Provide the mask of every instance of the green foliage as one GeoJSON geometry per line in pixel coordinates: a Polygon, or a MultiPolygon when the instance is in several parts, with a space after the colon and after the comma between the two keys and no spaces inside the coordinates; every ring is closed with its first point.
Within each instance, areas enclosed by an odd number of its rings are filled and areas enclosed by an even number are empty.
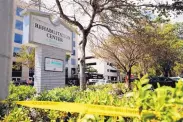
{"type": "Polygon", "coordinates": [[[142,72],[142,67],[141,67],[138,65],[134,65],[132,68],[132,74],[138,74],[142,72]]]}
{"type": "Polygon", "coordinates": [[[87,66],[86,71],[89,72],[93,72],[97,73],[98,72],[97,69],[94,68],[90,66],[87,66]]]}
{"type": "Polygon", "coordinates": [[[66,61],[68,61],[70,59],[71,55],[70,54],[66,54],[66,61]]]}
{"type": "Polygon", "coordinates": [[[30,99],[34,99],[33,98],[36,93],[36,92],[35,88],[34,88],[30,86],[23,86],[25,85],[20,86],[16,86],[11,83],[10,82],[9,89],[9,95],[5,101],[5,103],[2,103],[0,106],[0,119],[3,118],[5,116],[5,121],[6,119],[9,122],[14,122],[14,120],[22,120],[29,121],[30,117],[29,119],[28,116],[27,109],[18,107],[15,103],[12,102],[15,101],[22,101],[30,99]],[[8,116],[6,116],[4,115],[7,113],[8,113],[8,116]]]}
{"type": "Polygon", "coordinates": [[[155,68],[151,67],[153,68],[149,68],[148,71],[149,76],[155,76],[156,74],[155,68]]]}
{"type": "Polygon", "coordinates": [[[22,46],[20,52],[16,55],[16,59],[15,57],[17,63],[12,67],[15,69],[19,69],[22,65],[26,67],[34,69],[35,63],[35,49],[31,47],[27,46],[22,46]]]}
{"type": "Polygon", "coordinates": [[[144,41],[140,40],[139,41],[140,45],[139,45],[143,51],[144,55],[143,56],[139,62],[135,67],[136,72],[142,72],[147,73],[151,75],[157,75],[162,74],[166,76],[170,76],[174,72],[171,70],[176,70],[174,74],[172,75],[178,74],[180,74],[179,70],[181,67],[183,56],[183,41],[179,38],[182,32],[182,25],[180,24],[162,23],[162,18],[157,18],[157,21],[154,21],[153,26],[149,25],[146,25],[144,29],[140,31],[143,36],[144,41]]]}
{"type": "Polygon", "coordinates": [[[154,40],[155,45],[153,46],[154,50],[154,51],[151,52],[157,55],[152,56],[155,61],[154,64],[156,65],[153,65],[156,70],[161,70],[162,73],[166,76],[170,75],[170,72],[176,64],[176,62],[182,63],[182,59],[183,55],[182,50],[183,45],[182,40],[181,41],[179,37],[178,39],[177,31],[179,27],[175,24],[165,23],[167,24],[163,24],[159,25],[158,26],[157,30],[156,30],[159,37],[159,39],[158,40],[154,40]],[[159,48],[161,49],[158,49],[159,48]]]}
{"type": "Polygon", "coordinates": [[[10,111],[8,115],[4,117],[4,121],[2,122],[22,122],[20,121],[26,122],[30,122],[31,120],[29,116],[29,110],[23,107],[14,106],[14,108],[10,111]]]}
{"type": "Polygon", "coordinates": [[[182,73],[183,69],[183,64],[181,63],[175,62],[175,66],[173,67],[173,71],[174,71],[176,76],[178,76],[182,73]]]}
{"type": "Polygon", "coordinates": [[[151,91],[150,88],[153,87],[149,84],[148,83],[147,85],[148,81],[144,76],[140,81],[136,81],[136,88],[134,88],[134,91],[127,94],[127,95],[125,96],[130,97],[131,101],[134,101],[133,105],[134,105],[142,110],[150,110],[155,111],[160,114],[159,115],[155,114],[151,114],[153,113],[146,115],[146,114],[142,116],[142,120],[144,121],[151,120],[155,119],[159,121],[164,121],[168,122],[177,121],[183,117],[182,114],[183,113],[180,113],[178,109],[180,106],[177,108],[172,106],[178,103],[179,104],[183,105],[183,96],[179,95],[183,93],[183,82],[181,82],[181,81],[176,84],[176,88],[173,88],[165,86],[155,89],[155,91],[151,91]],[[142,85],[146,84],[145,85],[145,86],[142,85]],[[131,95],[128,95],[129,94],[131,95]]]}
{"type": "Polygon", "coordinates": [[[74,86],[73,87],[57,88],[54,89],[49,91],[45,91],[43,92],[35,98],[36,100],[43,101],[56,101],[54,102],[58,101],[57,102],[61,101],[74,102],[75,99],[80,92],[78,87],[74,86]]]}
{"type": "MultiPolygon", "coordinates": [[[[176,88],[166,87],[168,86],[159,87],[155,90],[151,90],[152,85],[148,84],[149,80],[147,79],[147,75],[138,80],[133,83],[133,90],[129,91],[124,84],[118,83],[120,84],[111,84],[96,86],[89,86],[86,91],[80,91],[78,87],[74,87],[56,88],[49,91],[45,91],[38,95],[33,98],[35,93],[35,89],[31,87],[27,86],[21,86],[17,87],[12,85],[10,87],[10,96],[6,99],[11,100],[25,100],[29,98],[36,100],[53,101],[62,101],[82,103],[102,105],[108,105],[121,107],[125,107],[139,109],[142,116],[142,118],[137,118],[115,117],[111,117],[95,115],[91,115],[82,113],[70,113],[70,122],[78,121],[83,122],[90,121],[94,121],[98,122],[99,121],[103,122],[104,120],[107,122],[151,122],[155,121],[168,122],[177,122],[183,119],[183,111],[182,113],[183,105],[183,82],[179,82],[176,84],[176,88]],[[143,112],[143,110],[155,111],[155,113],[149,112],[143,112]],[[25,97],[22,92],[26,93],[25,97]],[[23,91],[17,91],[18,89],[23,91]]],[[[7,115],[4,117],[4,121],[13,122],[13,120],[20,121],[44,121],[48,120],[50,121],[54,121],[58,119],[62,120],[68,117],[68,114],[65,112],[50,110],[38,109],[34,109],[23,107],[17,106],[19,105],[12,104],[7,115]]]]}
{"type": "Polygon", "coordinates": [[[11,83],[9,87],[9,95],[7,99],[9,101],[21,101],[29,99],[32,99],[36,93],[35,87],[34,89],[32,86],[23,86],[25,85],[16,86],[11,83]]]}

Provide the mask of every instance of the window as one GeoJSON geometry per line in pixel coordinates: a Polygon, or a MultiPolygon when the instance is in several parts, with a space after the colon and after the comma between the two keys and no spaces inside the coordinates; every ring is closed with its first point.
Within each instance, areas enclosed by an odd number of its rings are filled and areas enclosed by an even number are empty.
{"type": "Polygon", "coordinates": [[[109,69],[107,69],[107,72],[109,72],[109,69]]]}
{"type": "Polygon", "coordinates": [[[85,57],[85,59],[91,59],[96,57],[93,56],[89,56],[85,57]]]}
{"type": "Polygon", "coordinates": [[[15,33],[14,40],[15,44],[16,43],[22,44],[22,35],[18,34],[15,33]]]}
{"type": "Polygon", "coordinates": [[[117,81],[117,77],[115,76],[111,76],[111,80],[113,81],[117,81]]]}
{"type": "Polygon", "coordinates": [[[72,41],[72,47],[75,47],[75,41],[72,41]]]}
{"type": "Polygon", "coordinates": [[[72,65],[76,65],[76,60],[75,59],[71,59],[71,63],[72,65]]]}
{"type": "Polygon", "coordinates": [[[109,64],[112,68],[113,64],[112,63],[109,64]]]}
{"type": "Polygon", "coordinates": [[[19,53],[20,49],[21,48],[15,47],[14,46],[13,55],[14,57],[19,53]]]}
{"type": "Polygon", "coordinates": [[[76,33],[72,32],[72,37],[75,38],[75,34],[76,33]]]}
{"type": "MultiPolygon", "coordinates": [[[[65,77],[68,78],[68,67],[66,67],[65,70],[65,77]]],[[[67,81],[66,80],[66,82],[67,82],[67,81]]]]}
{"type": "MultiPolygon", "coordinates": [[[[12,77],[21,77],[22,75],[22,66],[21,66],[18,68],[12,68],[12,77]]],[[[13,64],[13,67],[16,65],[16,62],[13,62],[12,66],[13,64]]]]}
{"type": "Polygon", "coordinates": [[[110,70],[110,72],[116,73],[118,71],[116,70],[110,70]]]}
{"type": "Polygon", "coordinates": [[[96,65],[96,62],[92,63],[88,63],[85,65],[89,66],[92,65],[96,65]]]}
{"type": "Polygon", "coordinates": [[[19,30],[23,30],[23,22],[18,20],[16,20],[15,28],[19,30]]]}
{"type": "Polygon", "coordinates": [[[16,15],[19,16],[20,16],[20,13],[23,9],[19,7],[17,7],[16,10],[16,15]]]}
{"type": "MultiPolygon", "coordinates": [[[[85,57],[85,59],[92,59],[96,57],[93,56],[89,56],[85,57]]],[[[80,60],[80,58],[77,59],[80,60]]]]}
{"type": "Polygon", "coordinates": [[[34,73],[34,68],[29,68],[29,77],[32,77],[33,79],[34,73]]]}
{"type": "Polygon", "coordinates": [[[71,75],[77,74],[76,73],[76,68],[71,68],[71,75]]]}
{"type": "Polygon", "coordinates": [[[72,53],[72,55],[76,56],[75,55],[75,50],[73,50],[72,53]]]}

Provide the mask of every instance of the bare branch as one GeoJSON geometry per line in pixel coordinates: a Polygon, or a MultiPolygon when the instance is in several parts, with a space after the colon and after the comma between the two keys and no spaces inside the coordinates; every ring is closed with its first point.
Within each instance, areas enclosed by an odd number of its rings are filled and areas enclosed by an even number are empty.
{"type": "Polygon", "coordinates": [[[61,17],[65,20],[72,24],[73,24],[79,28],[80,30],[84,30],[83,26],[77,21],[76,20],[74,21],[70,19],[67,15],[65,15],[61,6],[61,4],[59,0],[56,0],[57,5],[60,12],[60,17],[61,17]]]}
{"type": "Polygon", "coordinates": [[[91,19],[92,17],[89,12],[85,9],[84,5],[82,5],[79,1],[73,0],[73,1],[79,5],[81,7],[82,7],[83,10],[91,19]]]}

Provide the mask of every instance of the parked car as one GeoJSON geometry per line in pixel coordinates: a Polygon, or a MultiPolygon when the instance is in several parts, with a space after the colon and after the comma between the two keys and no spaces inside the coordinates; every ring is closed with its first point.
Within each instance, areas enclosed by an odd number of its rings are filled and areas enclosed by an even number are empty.
{"type": "Polygon", "coordinates": [[[149,83],[152,84],[153,88],[157,88],[158,87],[157,84],[158,82],[160,85],[161,86],[168,86],[175,87],[175,85],[177,81],[177,80],[172,78],[166,77],[153,77],[149,78],[149,83]]]}
{"type": "Polygon", "coordinates": [[[113,82],[109,80],[100,79],[99,81],[94,84],[97,85],[103,85],[108,84],[113,82]]]}
{"type": "Polygon", "coordinates": [[[29,81],[28,83],[27,80],[17,80],[19,81],[15,81],[12,83],[16,86],[23,85],[27,85],[34,86],[34,81],[30,80],[29,81]]]}
{"type": "Polygon", "coordinates": [[[181,80],[179,81],[183,81],[183,78],[179,77],[168,77],[173,80],[177,81],[181,80]]]}

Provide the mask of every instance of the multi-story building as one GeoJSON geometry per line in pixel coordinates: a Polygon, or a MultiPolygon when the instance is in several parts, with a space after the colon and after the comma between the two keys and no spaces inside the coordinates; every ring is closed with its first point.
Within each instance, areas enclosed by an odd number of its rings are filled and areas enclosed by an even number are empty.
{"type": "Polygon", "coordinates": [[[72,35],[72,53],[69,58],[69,60],[64,61],[66,62],[66,66],[65,64],[66,70],[65,68],[66,71],[66,75],[65,73],[66,77],[71,77],[75,74],[77,74],[78,64],[78,59],[77,61],[78,57],[78,47],[76,42],[77,38],[77,37],[74,32],[72,35]]]}
{"type": "Polygon", "coordinates": [[[104,61],[104,60],[97,58],[96,58],[93,56],[88,56],[84,59],[86,59],[86,66],[88,66],[92,67],[97,70],[97,73],[102,74],[103,74],[104,78],[107,80],[115,81],[119,81],[120,80],[119,71],[119,70],[112,65],[112,63],[104,61]]]}
{"type": "MultiPolygon", "coordinates": [[[[16,62],[15,57],[16,55],[20,50],[22,44],[23,34],[23,19],[20,14],[20,12],[24,9],[27,4],[19,1],[20,0],[16,0],[14,6],[14,24],[13,22],[14,27],[12,28],[14,28],[13,33],[14,31],[13,36],[13,41],[12,39],[13,45],[13,54],[12,52],[13,59],[12,57],[13,62],[11,63],[15,64],[16,62]]],[[[16,69],[16,71],[13,67],[12,70],[12,80],[27,79],[29,76],[29,69],[25,67],[20,67],[20,69],[16,69]]]]}
{"type": "MultiPolygon", "coordinates": [[[[22,45],[23,33],[23,18],[20,14],[22,10],[28,6],[29,5],[25,2],[20,1],[22,0],[15,0],[14,9],[14,30],[12,44],[13,42],[13,49],[12,56],[13,62],[11,63],[15,64],[16,62],[15,57],[18,52],[19,52],[22,45]]],[[[76,70],[78,65],[77,64],[77,46],[75,42],[77,38],[75,37],[77,37],[73,32],[72,37],[73,37],[72,41],[72,44],[73,50],[69,59],[65,61],[66,67],[66,76],[71,77],[73,73],[75,73],[78,71],[76,70]]],[[[34,71],[26,67],[22,66],[20,69],[16,69],[12,68],[12,80],[20,80],[20,79],[24,80],[28,78],[32,78],[34,71]]],[[[31,9],[37,9],[37,7],[33,6],[31,6],[31,9]]]]}

